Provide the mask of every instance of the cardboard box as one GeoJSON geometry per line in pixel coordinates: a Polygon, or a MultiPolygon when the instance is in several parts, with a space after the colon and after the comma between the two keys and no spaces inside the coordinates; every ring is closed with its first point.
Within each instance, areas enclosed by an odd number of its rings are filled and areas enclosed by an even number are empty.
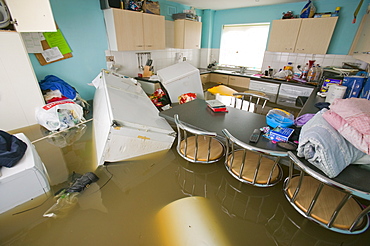
{"type": "Polygon", "coordinates": [[[277,127],[270,131],[269,139],[273,141],[284,142],[288,141],[289,137],[291,136],[294,131],[294,129],[288,128],[277,127]]]}
{"type": "Polygon", "coordinates": [[[160,5],[158,1],[144,1],[142,8],[144,12],[144,13],[148,13],[153,14],[160,15],[160,5]]]}
{"type": "Polygon", "coordinates": [[[345,92],[344,98],[350,98],[355,97],[353,98],[358,98],[362,89],[366,79],[365,77],[357,76],[347,76],[349,77],[344,77],[342,85],[347,87],[346,94],[345,92]]]}

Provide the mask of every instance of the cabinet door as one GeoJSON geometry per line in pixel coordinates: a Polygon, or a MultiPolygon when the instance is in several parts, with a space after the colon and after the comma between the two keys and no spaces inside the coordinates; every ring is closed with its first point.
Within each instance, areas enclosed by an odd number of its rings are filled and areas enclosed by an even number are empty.
{"type": "Polygon", "coordinates": [[[272,94],[273,94],[277,95],[279,90],[280,84],[278,84],[266,82],[251,80],[250,83],[249,89],[267,93],[272,94]]]}
{"type": "Polygon", "coordinates": [[[146,50],[165,49],[165,20],[164,16],[151,14],[142,14],[143,19],[144,41],[145,47],[144,49],[146,50]]]}
{"type": "Polygon", "coordinates": [[[137,50],[144,50],[144,43],[143,22],[142,13],[138,12],[118,9],[112,9],[113,12],[114,22],[115,37],[111,37],[116,39],[117,47],[118,51],[137,50]]]}
{"type": "Polygon", "coordinates": [[[211,73],[210,78],[210,82],[219,83],[221,83],[227,85],[228,83],[228,77],[230,76],[226,75],[214,73],[211,73]]]}
{"type": "Polygon", "coordinates": [[[272,27],[270,32],[268,48],[267,49],[268,51],[277,52],[294,52],[294,50],[301,23],[301,19],[283,19],[281,20],[274,20],[272,23],[272,27]]]}
{"type": "Polygon", "coordinates": [[[53,32],[57,31],[50,4],[48,0],[7,0],[6,3],[8,7],[12,17],[13,21],[16,21],[15,28],[18,32],[53,32]]]}
{"type": "Polygon", "coordinates": [[[370,14],[365,14],[363,17],[362,21],[357,32],[350,54],[354,54],[352,55],[357,59],[359,59],[368,63],[370,63],[370,14]]]}
{"type": "Polygon", "coordinates": [[[201,33],[202,24],[203,23],[194,21],[186,20],[180,19],[182,20],[175,20],[175,48],[188,49],[199,49],[200,47],[201,33]]]}
{"type": "Polygon", "coordinates": [[[229,76],[228,85],[233,86],[244,88],[249,88],[250,80],[250,79],[246,77],[234,76],[229,76]]]}
{"type": "Polygon", "coordinates": [[[7,131],[12,130],[31,125],[37,124],[35,113],[35,109],[44,105],[44,100],[37,80],[35,75],[27,52],[24,46],[20,33],[5,31],[0,31],[0,38],[1,42],[0,49],[0,111],[1,118],[0,123],[0,129],[7,131]]]}
{"type": "Polygon", "coordinates": [[[184,45],[184,49],[199,49],[200,47],[201,34],[202,24],[201,22],[191,21],[185,21],[185,26],[184,45]]]}
{"type": "Polygon", "coordinates": [[[202,74],[200,75],[202,84],[204,84],[208,82],[209,82],[210,76],[210,74],[202,74]]]}
{"type": "Polygon", "coordinates": [[[325,54],[329,46],[331,38],[335,28],[338,17],[329,17],[327,18],[306,18],[302,20],[300,31],[297,40],[295,51],[296,53],[317,54],[325,54]]]}

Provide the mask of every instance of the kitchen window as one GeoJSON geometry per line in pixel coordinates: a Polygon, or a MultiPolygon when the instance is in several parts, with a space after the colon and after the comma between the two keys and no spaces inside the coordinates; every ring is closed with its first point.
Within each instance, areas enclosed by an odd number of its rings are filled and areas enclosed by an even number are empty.
{"type": "Polygon", "coordinates": [[[252,70],[261,70],[263,60],[267,42],[270,24],[268,23],[255,23],[253,24],[225,25],[223,27],[221,39],[219,64],[222,66],[242,66],[252,70]]]}

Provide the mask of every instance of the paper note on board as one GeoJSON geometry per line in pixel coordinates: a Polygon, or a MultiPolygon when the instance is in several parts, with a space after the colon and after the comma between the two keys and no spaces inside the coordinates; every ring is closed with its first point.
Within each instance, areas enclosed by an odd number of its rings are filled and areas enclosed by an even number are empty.
{"type": "Polygon", "coordinates": [[[42,54],[46,62],[52,62],[63,58],[63,56],[58,48],[59,47],[54,47],[43,51],[42,54]]]}
{"type": "Polygon", "coordinates": [[[45,32],[43,33],[45,38],[47,42],[50,47],[58,47],[61,53],[64,55],[72,52],[61,31],[58,28],[57,32],[45,32]]]}
{"type": "Polygon", "coordinates": [[[22,37],[28,53],[41,53],[43,50],[41,43],[41,38],[42,34],[37,32],[34,33],[24,32],[20,34],[22,37]]]}

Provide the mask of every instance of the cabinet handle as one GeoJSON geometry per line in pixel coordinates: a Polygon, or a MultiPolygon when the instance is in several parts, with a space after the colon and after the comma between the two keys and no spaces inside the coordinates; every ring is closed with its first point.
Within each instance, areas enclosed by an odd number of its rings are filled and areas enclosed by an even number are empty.
{"type": "Polygon", "coordinates": [[[370,54],[370,52],[368,50],[367,52],[363,52],[363,54],[370,54]]]}
{"type": "Polygon", "coordinates": [[[154,45],[147,45],[147,47],[152,47],[154,45]]]}
{"type": "Polygon", "coordinates": [[[137,45],[137,47],[143,47],[145,45],[137,45]]]}

